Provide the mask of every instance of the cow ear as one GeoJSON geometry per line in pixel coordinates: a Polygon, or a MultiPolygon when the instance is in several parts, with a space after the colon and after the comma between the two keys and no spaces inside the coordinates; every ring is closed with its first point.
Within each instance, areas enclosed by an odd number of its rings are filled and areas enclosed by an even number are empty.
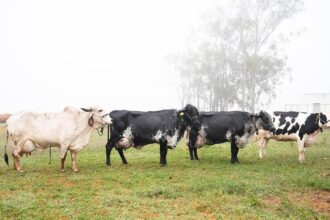
{"type": "Polygon", "coordinates": [[[90,118],[88,120],[88,125],[92,127],[93,127],[94,122],[93,115],[93,113],[90,118]]]}
{"type": "Polygon", "coordinates": [[[80,109],[86,112],[91,112],[93,110],[91,109],[82,108],[80,109]]]}
{"type": "Polygon", "coordinates": [[[261,110],[260,112],[255,114],[257,118],[258,117],[259,119],[259,117],[264,118],[267,114],[265,111],[261,110]]]}
{"type": "Polygon", "coordinates": [[[259,114],[261,115],[259,116],[266,116],[268,114],[263,110],[261,110],[259,114]]]}

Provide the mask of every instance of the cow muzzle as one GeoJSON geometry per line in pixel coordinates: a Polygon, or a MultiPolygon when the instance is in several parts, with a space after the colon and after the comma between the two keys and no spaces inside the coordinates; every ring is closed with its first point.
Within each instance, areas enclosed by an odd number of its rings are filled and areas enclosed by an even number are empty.
{"type": "Polygon", "coordinates": [[[112,120],[108,114],[106,114],[102,116],[101,117],[103,124],[110,125],[112,124],[112,120]]]}
{"type": "Polygon", "coordinates": [[[107,125],[111,125],[112,124],[112,120],[108,114],[106,114],[104,115],[98,116],[98,119],[100,120],[98,120],[100,124],[104,125],[103,126],[107,125]]]}

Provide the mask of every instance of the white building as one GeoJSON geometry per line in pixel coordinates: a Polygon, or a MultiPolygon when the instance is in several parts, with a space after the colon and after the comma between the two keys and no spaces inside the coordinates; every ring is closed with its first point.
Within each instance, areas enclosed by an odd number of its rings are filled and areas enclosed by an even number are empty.
{"type": "Polygon", "coordinates": [[[285,104],[285,111],[297,111],[314,113],[319,112],[330,112],[330,93],[307,93],[299,95],[298,101],[295,105],[291,103],[285,104]]]}

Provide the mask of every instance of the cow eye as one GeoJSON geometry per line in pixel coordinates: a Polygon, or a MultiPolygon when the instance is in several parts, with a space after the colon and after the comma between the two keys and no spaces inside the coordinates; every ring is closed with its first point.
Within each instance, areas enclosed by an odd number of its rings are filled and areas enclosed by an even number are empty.
{"type": "Polygon", "coordinates": [[[102,112],[104,110],[99,110],[99,112],[102,112]]]}

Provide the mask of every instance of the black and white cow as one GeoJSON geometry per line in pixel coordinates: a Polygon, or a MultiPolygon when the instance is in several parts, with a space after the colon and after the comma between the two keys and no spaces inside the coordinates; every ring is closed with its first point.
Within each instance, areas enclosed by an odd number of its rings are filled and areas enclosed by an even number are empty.
{"type": "Polygon", "coordinates": [[[192,105],[188,104],[182,110],[168,109],[170,110],[150,111],[147,112],[120,110],[113,111],[109,114],[113,121],[112,125],[108,127],[111,134],[109,139],[109,131],[108,134],[108,141],[106,145],[106,164],[109,165],[111,164],[110,158],[111,150],[115,147],[119,153],[123,163],[127,165],[127,161],[122,150],[131,147],[135,147],[137,148],[147,144],[156,143],[160,144],[160,165],[166,165],[167,148],[174,148],[183,135],[185,130],[189,127],[193,131],[199,129],[200,125],[198,109],[192,105]]]}
{"type": "Polygon", "coordinates": [[[271,138],[278,141],[297,141],[299,154],[299,161],[302,162],[305,160],[305,152],[307,147],[314,143],[317,137],[317,134],[321,131],[323,127],[326,127],[327,122],[327,117],[322,113],[313,113],[311,114],[307,113],[288,111],[290,112],[283,112],[277,111],[272,114],[272,119],[276,130],[272,132],[265,131],[260,133],[257,138],[259,147],[259,157],[264,158],[266,154],[266,148],[268,143],[271,138]]]}
{"type": "MultiPolygon", "coordinates": [[[[260,129],[270,130],[274,129],[271,116],[265,111],[261,111],[256,114],[252,114],[247,112],[237,111],[231,111],[227,112],[200,112],[200,116],[201,128],[197,132],[197,134],[194,133],[197,131],[189,131],[189,136],[192,134],[197,137],[195,141],[193,141],[193,138],[189,137],[188,148],[199,148],[206,144],[210,145],[222,143],[227,142],[231,142],[231,163],[239,163],[237,155],[238,155],[239,148],[244,148],[254,134],[260,129]]],[[[196,155],[191,156],[191,160],[198,159],[197,152],[196,155]]]]}

